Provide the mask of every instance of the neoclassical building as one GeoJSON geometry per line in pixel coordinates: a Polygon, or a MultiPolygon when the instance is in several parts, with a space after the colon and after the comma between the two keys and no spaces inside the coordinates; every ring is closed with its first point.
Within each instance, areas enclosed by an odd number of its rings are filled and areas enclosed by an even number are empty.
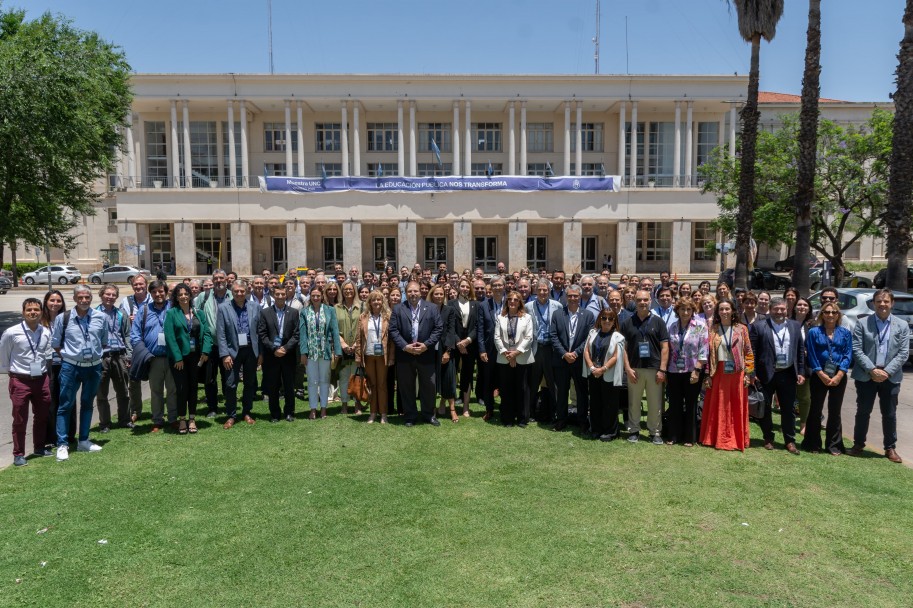
{"type": "MultiPolygon", "coordinates": [[[[125,133],[126,148],[96,217],[86,219],[78,250],[69,259],[87,270],[99,267],[102,257],[147,266],[175,264],[177,275],[202,274],[210,255],[219,266],[244,274],[293,266],[327,267],[337,263],[364,268],[443,261],[457,269],[481,266],[488,272],[501,260],[511,268],[544,266],[573,272],[601,269],[604,255],[612,255],[615,271],[705,273],[719,269],[719,258],[706,253],[706,244],[719,240],[707,223],[718,215],[714,196],[701,194],[697,168],[718,145],[734,151],[739,114],[747,87],[747,77],[736,75],[359,75],[139,74],[133,77],[135,100],[125,133]],[[361,189],[296,194],[260,190],[262,176],[376,178],[438,176],[539,176],[543,178],[605,176],[618,184],[614,189],[587,191],[573,189],[388,191],[361,189]]],[[[833,102],[822,104],[823,114],[851,121],[865,121],[875,104],[833,102]]],[[[778,114],[798,110],[798,97],[764,94],[762,126],[771,126],[778,114]]],[[[877,258],[877,247],[867,240],[856,254],[863,259],[877,258]]],[[[782,252],[762,250],[762,256],[778,259],[782,252]]]]}

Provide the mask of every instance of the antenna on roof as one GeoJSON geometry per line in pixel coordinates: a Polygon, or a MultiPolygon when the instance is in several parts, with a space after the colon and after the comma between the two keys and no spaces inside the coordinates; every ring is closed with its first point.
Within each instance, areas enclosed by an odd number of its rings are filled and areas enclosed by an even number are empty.
{"type": "Polygon", "coordinates": [[[268,16],[268,42],[269,64],[269,70],[270,74],[274,74],[273,50],[272,27],[272,21],[271,0],[267,0],[268,16]]]}
{"type": "Polygon", "coordinates": [[[600,0],[596,0],[596,36],[592,39],[595,49],[594,55],[595,67],[595,74],[599,75],[599,51],[600,29],[600,0]]]}

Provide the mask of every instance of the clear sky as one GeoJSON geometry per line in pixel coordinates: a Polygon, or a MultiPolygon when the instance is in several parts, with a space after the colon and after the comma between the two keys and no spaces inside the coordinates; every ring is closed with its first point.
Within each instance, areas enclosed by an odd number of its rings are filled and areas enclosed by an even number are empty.
{"type": "MultiPolygon", "coordinates": [[[[463,73],[590,74],[594,72],[595,0],[336,0],[272,0],[274,69],[276,73],[463,73]]],[[[267,0],[157,0],[151,3],[128,0],[0,0],[4,8],[24,8],[31,19],[46,11],[67,15],[79,28],[90,29],[122,47],[136,72],[205,73],[211,72],[264,73],[269,72],[267,0]]],[[[695,74],[748,73],[750,48],[738,35],[736,17],[724,0],[602,0],[600,73],[695,74]]],[[[823,0],[821,96],[852,101],[886,101],[894,88],[894,74],[902,27],[903,0],[823,0]]],[[[761,90],[800,94],[808,7],[804,0],[788,0],[774,40],[761,46],[761,90]]]]}

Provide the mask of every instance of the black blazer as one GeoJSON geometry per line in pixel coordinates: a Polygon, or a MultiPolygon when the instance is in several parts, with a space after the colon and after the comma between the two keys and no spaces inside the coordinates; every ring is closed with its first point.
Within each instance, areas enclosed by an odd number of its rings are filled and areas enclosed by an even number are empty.
{"type": "Polygon", "coordinates": [[[257,328],[257,333],[261,346],[261,352],[271,354],[278,348],[274,346],[274,340],[278,333],[281,337],[281,346],[292,355],[292,359],[297,361],[299,338],[299,311],[286,304],[281,334],[278,327],[278,316],[273,306],[262,309],[257,328]]]}
{"type": "MultiPolygon", "coordinates": [[[[765,385],[771,381],[776,370],[776,361],[775,338],[769,319],[759,319],[748,328],[755,362],[755,374],[765,385]]],[[[796,376],[807,376],[806,369],[806,351],[800,325],[794,320],[787,319],[786,324],[789,335],[790,345],[793,355],[793,368],[796,376]]]]}
{"type": "Polygon", "coordinates": [[[442,354],[447,351],[451,351],[456,345],[457,339],[456,326],[461,324],[459,310],[445,304],[441,309],[440,313],[442,324],[442,332],[439,344],[440,344],[439,351],[442,354]]]}
{"type": "Polygon", "coordinates": [[[467,326],[464,330],[462,323],[458,300],[450,300],[446,305],[455,311],[455,330],[458,342],[472,335],[473,339],[471,346],[476,346],[477,342],[477,330],[479,310],[479,302],[475,300],[469,300],[469,314],[467,326]]]}
{"type": "Polygon", "coordinates": [[[418,336],[413,336],[411,313],[406,301],[395,306],[391,314],[389,334],[398,351],[402,351],[397,357],[410,357],[415,356],[404,352],[406,346],[414,342],[423,342],[429,349],[417,357],[420,362],[433,363],[435,358],[435,346],[441,339],[443,328],[441,317],[436,307],[424,300],[419,300],[419,317],[418,336]]]}
{"type": "Polygon", "coordinates": [[[570,316],[566,306],[555,311],[552,315],[549,332],[552,345],[552,366],[566,366],[563,356],[570,351],[576,353],[577,359],[571,366],[572,372],[580,372],[583,360],[583,351],[589,332],[593,327],[595,320],[592,312],[582,308],[578,309],[579,314],[577,330],[572,343],[570,342],[569,327],[570,316]]]}
{"type": "Polygon", "coordinates": [[[478,313],[477,336],[478,348],[480,353],[487,353],[490,363],[497,352],[496,346],[494,340],[494,334],[496,326],[496,318],[499,311],[496,307],[493,313],[490,299],[486,299],[478,302],[478,313]]]}

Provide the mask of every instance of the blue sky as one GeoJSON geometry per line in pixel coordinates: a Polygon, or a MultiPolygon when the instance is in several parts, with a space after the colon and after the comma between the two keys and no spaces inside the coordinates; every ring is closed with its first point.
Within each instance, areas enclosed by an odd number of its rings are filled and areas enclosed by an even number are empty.
{"type": "MultiPolygon", "coordinates": [[[[496,73],[593,74],[593,38],[595,31],[595,0],[458,0],[326,1],[272,0],[274,65],[276,73],[496,73]]],[[[24,8],[32,19],[45,11],[67,15],[79,28],[92,29],[123,48],[136,72],[269,72],[267,0],[159,0],[150,3],[127,0],[0,0],[5,8],[24,8]]],[[[750,47],[738,37],[736,19],[723,0],[602,0],[600,73],[701,74],[748,73],[750,47]]],[[[896,57],[902,33],[903,0],[871,0],[865,4],[848,0],[824,0],[821,96],[852,101],[886,101],[894,88],[896,57]]],[[[800,94],[806,30],[807,1],[788,0],[774,40],[761,48],[761,90],[800,94]]]]}

